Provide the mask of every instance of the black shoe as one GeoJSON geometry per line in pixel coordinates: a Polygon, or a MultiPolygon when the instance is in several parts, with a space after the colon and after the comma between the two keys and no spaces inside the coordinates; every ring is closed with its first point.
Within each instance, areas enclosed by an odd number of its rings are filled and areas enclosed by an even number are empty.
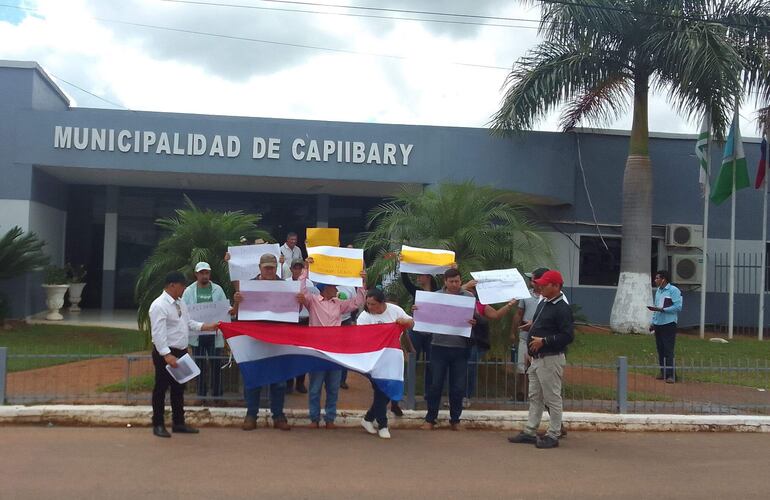
{"type": "Polygon", "coordinates": [[[547,435],[541,438],[538,438],[535,444],[536,448],[543,449],[555,448],[559,446],[559,440],[547,435]]]}
{"type": "Polygon", "coordinates": [[[391,412],[398,417],[402,417],[403,416],[403,412],[399,405],[397,404],[391,403],[391,412]]]}
{"type": "Polygon", "coordinates": [[[296,392],[300,393],[305,394],[307,393],[307,389],[304,384],[305,383],[298,383],[295,388],[296,392]]]}
{"type": "Polygon", "coordinates": [[[163,425],[159,425],[157,426],[153,426],[153,434],[158,437],[166,438],[170,438],[172,436],[171,435],[163,425]]]}
{"type": "Polygon", "coordinates": [[[340,388],[345,390],[349,389],[349,385],[345,382],[343,382],[340,384],[340,388]]]}
{"type": "Polygon", "coordinates": [[[195,428],[189,426],[185,424],[180,424],[182,425],[173,425],[171,430],[175,433],[184,433],[195,434],[199,433],[199,430],[195,428]]]}
{"type": "Polygon", "coordinates": [[[518,435],[507,438],[510,443],[525,444],[535,444],[538,440],[535,435],[528,434],[522,431],[518,435]]]}

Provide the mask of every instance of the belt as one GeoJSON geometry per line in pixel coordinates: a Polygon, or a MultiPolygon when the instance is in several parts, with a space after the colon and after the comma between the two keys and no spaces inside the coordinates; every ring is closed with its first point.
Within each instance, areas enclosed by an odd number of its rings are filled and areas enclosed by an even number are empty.
{"type": "Polygon", "coordinates": [[[566,353],[564,351],[560,351],[558,352],[545,352],[543,353],[539,352],[532,355],[530,356],[534,359],[541,359],[548,356],[553,356],[562,354],[566,353]]]}

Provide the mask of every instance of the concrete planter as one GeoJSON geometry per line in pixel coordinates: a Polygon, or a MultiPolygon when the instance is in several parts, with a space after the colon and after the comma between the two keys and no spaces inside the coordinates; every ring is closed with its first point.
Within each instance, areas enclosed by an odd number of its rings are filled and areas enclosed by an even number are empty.
{"type": "Polygon", "coordinates": [[[81,311],[79,304],[82,299],[82,292],[87,283],[71,283],[69,286],[69,296],[68,296],[70,304],[69,311],[73,313],[77,313],[81,311]]]}
{"type": "Polygon", "coordinates": [[[46,320],[57,321],[64,319],[59,310],[63,307],[65,295],[70,286],[69,284],[61,285],[47,285],[42,285],[46,293],[46,302],[48,309],[48,313],[46,316],[46,320]]]}

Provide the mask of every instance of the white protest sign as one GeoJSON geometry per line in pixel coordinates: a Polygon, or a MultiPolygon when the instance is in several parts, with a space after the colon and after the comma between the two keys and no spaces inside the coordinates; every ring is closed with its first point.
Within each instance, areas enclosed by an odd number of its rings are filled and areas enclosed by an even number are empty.
{"type": "Polygon", "coordinates": [[[363,249],[334,247],[328,246],[308,247],[308,254],[313,260],[309,267],[309,278],[316,283],[354,287],[359,287],[363,285],[361,274],[364,268],[363,249]]]}
{"type": "MultiPolygon", "coordinates": [[[[198,321],[204,323],[208,323],[231,322],[229,311],[231,307],[229,301],[218,301],[216,302],[209,302],[192,304],[188,304],[187,307],[191,320],[198,321]]],[[[202,332],[190,332],[191,335],[213,335],[217,332],[200,331],[202,332]]]]}
{"type": "Polygon", "coordinates": [[[473,317],[476,301],[475,297],[423,291],[418,290],[415,299],[414,322],[415,320],[414,330],[417,331],[471,337],[471,326],[469,322],[473,317]]]}
{"type": "Polygon", "coordinates": [[[530,297],[530,292],[524,279],[517,269],[509,269],[471,272],[472,277],[477,281],[476,290],[480,302],[485,305],[498,303],[507,302],[513,299],[522,299],[530,297]]]}
{"type": "MultiPolygon", "coordinates": [[[[280,246],[277,244],[259,244],[257,245],[245,245],[228,247],[228,252],[231,258],[228,262],[230,277],[231,281],[243,281],[255,279],[259,273],[259,261],[261,256],[267,253],[275,255],[278,263],[280,258],[280,246]]],[[[278,265],[276,273],[281,277],[281,266],[278,265]]]]}
{"type": "Polygon", "coordinates": [[[300,307],[297,297],[300,291],[300,281],[266,280],[251,280],[240,282],[240,293],[243,298],[239,305],[238,319],[243,320],[263,320],[298,323],[300,307]]]}

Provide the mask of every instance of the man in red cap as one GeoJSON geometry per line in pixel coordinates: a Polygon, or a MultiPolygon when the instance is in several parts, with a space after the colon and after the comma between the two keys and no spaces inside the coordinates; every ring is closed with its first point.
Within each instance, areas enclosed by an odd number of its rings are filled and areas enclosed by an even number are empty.
{"type": "Polygon", "coordinates": [[[532,282],[539,287],[543,299],[538,305],[533,319],[528,326],[529,334],[529,354],[532,362],[527,371],[529,378],[529,397],[530,403],[527,427],[517,435],[509,438],[509,442],[535,444],[537,448],[553,448],[558,446],[561,433],[562,405],[562,384],[563,372],[566,361],[565,355],[567,347],[574,339],[573,317],[571,308],[566,302],[562,293],[563,279],[560,271],[548,270],[532,282]],[[549,427],[543,438],[536,435],[546,404],[550,410],[549,427]]]}

